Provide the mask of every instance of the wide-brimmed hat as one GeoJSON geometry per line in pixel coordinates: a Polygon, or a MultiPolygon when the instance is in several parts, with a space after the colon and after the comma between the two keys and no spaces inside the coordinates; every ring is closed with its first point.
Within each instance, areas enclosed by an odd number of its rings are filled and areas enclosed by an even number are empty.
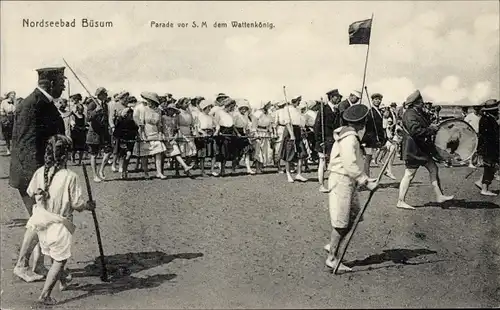
{"type": "Polygon", "coordinates": [[[182,97],[180,98],[179,98],[175,104],[176,104],[177,108],[179,108],[183,105],[190,102],[191,100],[190,98],[186,97],[182,97]]]}
{"type": "Polygon", "coordinates": [[[397,107],[397,103],[396,102],[392,102],[390,105],[390,107],[397,107]]]}
{"type": "Polygon", "coordinates": [[[344,119],[348,122],[355,123],[362,121],[367,115],[369,111],[368,107],[366,105],[362,104],[354,104],[349,107],[344,111],[342,115],[344,119]]]}
{"type": "Polygon", "coordinates": [[[298,96],[294,98],[291,100],[292,105],[293,104],[297,102],[302,100],[302,96],[298,96]]]}
{"type": "Polygon", "coordinates": [[[97,98],[100,94],[107,93],[107,91],[104,87],[101,87],[97,88],[97,89],[95,93],[95,95],[97,98]]]}
{"type": "Polygon", "coordinates": [[[499,103],[500,102],[495,99],[490,99],[486,101],[481,105],[481,110],[484,111],[493,111],[498,109],[499,103]]]}
{"type": "Polygon", "coordinates": [[[83,99],[81,94],[80,93],[77,93],[72,95],[68,98],[75,100],[80,101],[83,99]]]}
{"type": "Polygon", "coordinates": [[[373,100],[374,99],[381,99],[383,98],[382,94],[378,93],[375,93],[371,95],[371,99],[373,100]]]}
{"type": "Polygon", "coordinates": [[[129,97],[130,93],[126,91],[122,91],[122,92],[117,93],[115,98],[118,100],[121,100],[126,98],[129,97]]]}
{"type": "Polygon", "coordinates": [[[299,105],[298,106],[298,107],[300,110],[305,109],[308,107],[307,102],[305,101],[301,101],[299,105]]]}
{"type": "Polygon", "coordinates": [[[179,113],[180,111],[180,109],[178,109],[175,103],[170,103],[166,105],[164,109],[165,111],[170,110],[175,111],[173,112],[179,113]]]}
{"type": "Polygon", "coordinates": [[[5,92],[4,98],[7,98],[12,94],[16,95],[16,92],[14,91],[10,91],[6,93],[5,92]]]}
{"type": "Polygon", "coordinates": [[[222,103],[224,107],[233,106],[231,105],[236,105],[236,101],[235,100],[228,97],[229,98],[224,99],[222,103]]]}
{"type": "Polygon", "coordinates": [[[140,94],[142,98],[148,101],[152,101],[158,104],[160,104],[160,99],[157,93],[151,92],[143,92],[140,94]]]}
{"type": "Polygon", "coordinates": [[[202,111],[204,110],[208,107],[213,107],[214,105],[214,103],[205,99],[204,99],[199,103],[199,107],[202,111]]]}
{"type": "Polygon", "coordinates": [[[136,97],[134,96],[129,96],[127,99],[127,106],[130,107],[134,107],[137,103],[138,101],[136,97]]]}
{"type": "Polygon", "coordinates": [[[320,101],[316,100],[310,100],[308,101],[307,102],[307,108],[310,109],[314,108],[317,105],[321,103],[320,101]]]}
{"type": "Polygon", "coordinates": [[[229,96],[224,93],[220,93],[216,95],[216,100],[217,100],[221,98],[229,98],[229,96]]]}
{"type": "Polygon", "coordinates": [[[284,107],[287,103],[286,101],[282,100],[280,102],[279,100],[276,104],[277,107],[279,108],[284,107]]]}
{"type": "Polygon", "coordinates": [[[408,96],[405,102],[405,104],[407,107],[414,103],[416,101],[423,98],[422,97],[421,94],[419,90],[417,90],[408,96]]]}
{"type": "Polygon", "coordinates": [[[243,99],[238,99],[237,101],[236,99],[236,104],[239,110],[241,108],[246,108],[250,109],[250,105],[248,101],[249,100],[243,99]]]}

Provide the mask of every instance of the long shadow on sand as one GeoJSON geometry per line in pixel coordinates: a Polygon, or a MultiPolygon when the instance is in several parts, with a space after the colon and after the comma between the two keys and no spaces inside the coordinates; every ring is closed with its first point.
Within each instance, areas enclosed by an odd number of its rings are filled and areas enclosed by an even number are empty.
{"type": "MultiPolygon", "coordinates": [[[[106,265],[109,281],[95,284],[73,285],[69,286],[67,290],[82,291],[86,291],[85,294],[68,299],[58,303],[63,304],[96,295],[105,295],[114,294],[133,289],[141,289],[158,287],[164,282],[176,278],[177,274],[163,274],[141,277],[132,276],[132,274],[172,262],[175,259],[195,259],[203,256],[203,253],[184,253],[171,255],[161,252],[142,252],[138,253],[134,253],[118,254],[105,257],[106,265]]],[[[98,256],[92,264],[88,265],[83,268],[69,270],[73,277],[96,277],[100,276],[101,264],[98,256]]]]}
{"type": "Polygon", "coordinates": [[[385,262],[392,262],[396,264],[404,264],[408,265],[419,264],[417,263],[409,263],[408,260],[415,258],[420,256],[434,254],[438,252],[432,250],[421,248],[423,249],[396,249],[384,250],[383,253],[372,255],[362,260],[357,260],[345,263],[345,265],[350,267],[359,266],[368,266],[372,265],[381,264],[385,262]]]}
{"type": "Polygon", "coordinates": [[[500,205],[487,201],[470,201],[462,199],[453,200],[440,204],[436,202],[429,202],[420,207],[439,207],[445,209],[460,209],[458,208],[467,209],[499,209],[500,205]]]}

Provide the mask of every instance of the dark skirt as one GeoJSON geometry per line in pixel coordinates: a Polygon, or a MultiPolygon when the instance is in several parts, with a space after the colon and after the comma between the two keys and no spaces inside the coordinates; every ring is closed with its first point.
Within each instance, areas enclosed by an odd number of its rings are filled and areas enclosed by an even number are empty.
{"type": "Polygon", "coordinates": [[[254,152],[254,148],[252,144],[250,143],[249,139],[246,135],[244,128],[235,127],[235,131],[240,135],[236,137],[235,138],[236,157],[237,156],[239,157],[244,155],[253,153],[254,152]]]}
{"type": "Polygon", "coordinates": [[[71,137],[73,144],[73,150],[76,151],[85,151],[86,149],[86,137],[87,133],[85,127],[81,128],[82,127],[74,127],[71,131],[71,137]]]}
{"type": "Polygon", "coordinates": [[[209,129],[205,129],[206,133],[207,132],[208,136],[204,137],[196,137],[194,142],[195,142],[196,147],[197,151],[197,157],[200,158],[211,158],[217,155],[217,148],[216,141],[213,135],[214,131],[215,130],[209,129]]]}
{"type": "Polygon", "coordinates": [[[283,137],[283,142],[281,147],[280,154],[281,159],[285,161],[290,162],[296,161],[300,159],[304,159],[308,157],[307,151],[302,139],[300,126],[293,126],[293,133],[294,131],[295,140],[290,140],[290,134],[286,128],[283,137]]]}
{"type": "Polygon", "coordinates": [[[14,114],[9,114],[5,116],[2,116],[0,120],[1,126],[2,134],[5,140],[10,140],[12,139],[12,135],[14,119],[14,114]]]}
{"type": "Polygon", "coordinates": [[[236,140],[234,136],[234,127],[224,127],[220,126],[219,135],[215,138],[217,147],[217,151],[216,158],[219,161],[230,161],[236,158],[236,150],[235,146],[236,144],[236,140]]]}
{"type": "Polygon", "coordinates": [[[128,152],[133,153],[135,142],[130,142],[130,140],[127,140],[117,139],[117,143],[118,147],[117,154],[118,155],[121,157],[125,156],[128,152]]]}

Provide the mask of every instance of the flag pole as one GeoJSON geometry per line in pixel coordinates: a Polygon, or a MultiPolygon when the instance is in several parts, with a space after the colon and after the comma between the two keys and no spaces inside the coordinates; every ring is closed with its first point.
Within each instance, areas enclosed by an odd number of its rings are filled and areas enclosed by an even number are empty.
{"type": "Polygon", "coordinates": [[[366,77],[367,67],[369,53],[371,37],[371,30],[373,27],[373,22],[374,14],[372,13],[371,21],[370,34],[369,40],[367,46],[364,69],[363,79],[361,91],[360,103],[362,103],[362,100],[363,96],[366,77]]]}

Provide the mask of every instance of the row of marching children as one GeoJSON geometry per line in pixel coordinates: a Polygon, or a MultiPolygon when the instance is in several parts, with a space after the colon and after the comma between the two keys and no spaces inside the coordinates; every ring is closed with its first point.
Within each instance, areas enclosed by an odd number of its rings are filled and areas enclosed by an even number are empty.
{"type": "MultiPolygon", "coordinates": [[[[202,175],[206,175],[205,164],[207,160],[210,164],[210,174],[214,176],[226,176],[226,162],[231,161],[231,171],[235,172],[241,159],[245,163],[246,173],[251,174],[261,173],[264,167],[274,164],[282,159],[287,163],[299,160],[297,180],[305,181],[300,172],[302,159],[307,158],[302,137],[303,119],[299,110],[291,108],[287,111],[287,115],[283,115],[284,102],[278,104],[280,109],[275,116],[271,110],[276,106],[269,102],[252,112],[248,100],[235,100],[221,92],[213,102],[200,97],[175,99],[150,92],[141,93],[142,101],[138,100],[125,91],[117,94],[111,100],[106,89],[101,87],[96,90],[95,97],[88,98],[81,104],[81,95],[75,94],[70,99],[74,105],[74,111],[67,113],[66,106],[62,105],[61,115],[71,115],[65,123],[68,128],[67,133],[73,140],[73,151],[79,153],[80,162],[84,151],[88,149],[95,182],[100,182],[106,179],[104,170],[109,161],[113,172],[120,172],[122,180],[128,177],[128,164],[132,156],[137,157],[136,170],[142,167],[145,177],[149,178],[148,159],[154,156],[157,178],[164,179],[164,161],[168,158],[180,165],[188,176],[192,176],[190,172],[196,165],[200,168],[202,175]],[[291,147],[288,142],[294,140],[297,136],[296,147],[291,147]],[[101,165],[97,164],[98,154],[102,155],[101,165]],[[287,126],[293,127],[290,131],[282,131],[287,126]],[[275,127],[276,119],[279,123],[275,127]]],[[[292,100],[292,106],[301,101],[299,97],[292,100]]]]}

